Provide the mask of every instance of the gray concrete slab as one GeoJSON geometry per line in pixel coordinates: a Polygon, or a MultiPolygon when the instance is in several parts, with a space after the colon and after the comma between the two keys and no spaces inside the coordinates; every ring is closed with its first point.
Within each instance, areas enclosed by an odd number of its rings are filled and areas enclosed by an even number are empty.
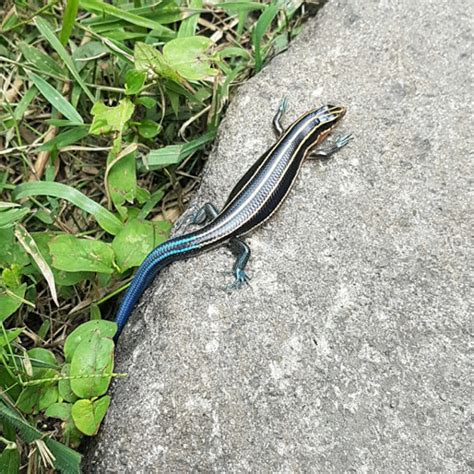
{"type": "Polygon", "coordinates": [[[468,472],[474,465],[469,455],[471,376],[468,360],[469,333],[472,329],[469,312],[472,209],[469,191],[472,148],[472,1],[330,1],[284,54],[274,59],[265,70],[242,87],[230,107],[220,131],[218,145],[210,159],[197,202],[213,201],[220,206],[238,178],[273,141],[270,121],[281,96],[289,96],[288,123],[313,106],[331,102],[347,106],[348,113],[340,133],[351,131],[356,139],[330,161],[305,163],[298,183],[277,215],[247,239],[253,254],[248,269],[252,279],[250,287],[230,294],[223,289],[231,277],[222,273],[232,267],[232,257],[227,249],[218,249],[188,261],[176,263],[160,275],[122,336],[116,368],[130,375],[115,384],[112,406],[97,441],[90,446],[85,472],[468,472]]]}

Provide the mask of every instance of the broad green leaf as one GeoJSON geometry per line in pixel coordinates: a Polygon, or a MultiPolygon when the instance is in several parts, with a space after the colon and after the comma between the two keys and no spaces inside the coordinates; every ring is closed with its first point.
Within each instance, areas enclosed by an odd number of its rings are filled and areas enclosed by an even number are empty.
{"type": "Polygon", "coordinates": [[[132,13],[99,0],[80,0],[80,6],[86,10],[102,15],[107,14],[126,21],[129,23],[154,30],[159,35],[163,35],[168,37],[176,35],[173,31],[157,22],[136,14],[132,13]]]}
{"type": "Polygon", "coordinates": [[[11,443],[13,445],[5,447],[3,451],[0,455],[0,472],[4,474],[16,474],[20,472],[20,453],[15,443],[11,443]]]}
{"type": "Polygon", "coordinates": [[[110,234],[115,235],[122,227],[120,220],[109,211],[89,198],[79,191],[70,186],[61,183],[49,182],[30,182],[21,184],[14,189],[13,194],[14,199],[21,199],[25,197],[44,195],[65,199],[85,211],[94,216],[101,227],[110,234]]]}
{"type": "MultiPolygon", "coordinates": [[[[22,391],[18,399],[17,404],[18,408],[24,413],[35,413],[45,408],[50,404],[57,401],[58,394],[56,385],[53,381],[49,381],[38,384],[26,386],[22,391]]],[[[43,348],[33,348],[28,351],[26,355],[28,360],[31,364],[32,375],[28,379],[33,380],[51,379],[57,374],[58,365],[54,354],[50,351],[43,348]]]]}
{"type": "MultiPolygon", "coordinates": [[[[22,388],[18,383],[18,380],[12,376],[11,369],[7,370],[3,365],[0,368],[0,385],[6,394],[7,392],[10,398],[14,400],[17,400],[21,392],[22,388]]],[[[0,351],[1,354],[6,354],[7,350],[6,348],[2,348],[0,351]]]]}
{"type": "Polygon", "coordinates": [[[48,226],[48,227],[52,225],[55,221],[55,219],[52,211],[50,211],[44,208],[41,208],[36,211],[34,215],[35,219],[37,219],[48,226]]]}
{"type": "Polygon", "coordinates": [[[24,414],[29,414],[34,413],[38,411],[38,407],[40,394],[40,389],[36,386],[25,386],[22,390],[18,399],[16,403],[16,407],[24,414]]]}
{"type": "Polygon", "coordinates": [[[50,350],[42,348],[32,348],[27,352],[32,368],[33,372],[32,379],[36,379],[45,378],[50,375],[55,373],[59,367],[55,356],[50,350]]]}
{"type": "Polygon", "coordinates": [[[139,93],[142,89],[144,85],[146,78],[146,73],[142,71],[139,71],[132,69],[127,71],[125,79],[125,93],[128,95],[134,95],[139,93]]]}
{"type": "Polygon", "coordinates": [[[135,100],[135,104],[139,105],[143,105],[145,108],[149,109],[153,108],[156,104],[157,103],[156,99],[155,99],[151,97],[140,97],[135,100]]]}
{"type": "Polygon", "coordinates": [[[72,403],[67,403],[59,402],[53,404],[48,407],[45,413],[45,416],[53,418],[57,418],[61,419],[64,423],[62,425],[62,433],[66,441],[69,445],[73,447],[77,447],[82,436],[82,433],[79,432],[75,426],[72,415],[72,403]]]}
{"type": "Polygon", "coordinates": [[[0,229],[0,267],[6,267],[17,264],[18,266],[23,267],[29,264],[30,260],[26,253],[17,242],[14,236],[14,229],[11,227],[4,229],[0,229]]]}
{"type": "Polygon", "coordinates": [[[45,409],[58,400],[58,391],[56,386],[49,384],[42,385],[31,385],[24,388],[21,393],[17,401],[17,407],[25,414],[36,413],[45,409]]]}
{"type": "Polygon", "coordinates": [[[66,6],[63,17],[62,28],[60,34],[60,40],[63,45],[66,45],[73,29],[77,13],[78,12],[79,0],[67,0],[66,6]]]}
{"type": "Polygon", "coordinates": [[[24,300],[25,293],[27,286],[26,282],[15,290],[4,289],[0,288],[0,321],[2,322],[16,311],[23,304],[24,300]]]}
{"type": "Polygon", "coordinates": [[[70,364],[65,363],[61,370],[61,376],[66,378],[58,380],[58,389],[60,397],[68,402],[75,402],[78,398],[72,390],[70,382],[70,378],[68,378],[70,375],[70,364]]]}
{"type": "Polygon", "coordinates": [[[72,377],[71,382],[71,388],[76,395],[81,398],[88,398],[97,397],[105,394],[109,386],[113,369],[114,357],[114,345],[113,340],[107,337],[102,337],[100,331],[96,330],[91,333],[82,340],[77,346],[72,357],[70,372],[72,377]]]}
{"type": "Polygon", "coordinates": [[[116,334],[117,327],[116,323],[104,320],[94,320],[82,324],[69,334],[64,345],[64,354],[67,362],[71,362],[74,353],[78,345],[83,341],[91,337],[91,334],[98,331],[102,337],[112,338],[116,334]]]}
{"type": "Polygon", "coordinates": [[[17,222],[22,220],[25,216],[31,212],[28,208],[23,208],[18,208],[1,211],[0,209],[0,228],[8,228],[13,226],[17,222]]]}
{"type": "Polygon", "coordinates": [[[161,223],[157,222],[160,226],[147,221],[130,220],[114,239],[112,243],[112,247],[115,253],[117,265],[119,266],[121,273],[130,268],[139,266],[150,252],[157,246],[168,238],[171,225],[165,221],[161,223]]]}
{"type": "Polygon", "coordinates": [[[149,119],[143,119],[138,126],[138,131],[141,136],[147,139],[151,139],[158,135],[161,129],[161,125],[154,121],[149,119]]]}
{"type": "MultiPolygon", "coordinates": [[[[92,279],[95,273],[91,272],[68,272],[52,268],[53,275],[57,286],[71,286],[88,279],[92,279]]],[[[36,243],[47,264],[51,267],[52,261],[48,243],[59,234],[51,232],[40,232],[36,233],[33,233],[32,236],[36,243]]]]}
{"type": "Polygon", "coordinates": [[[215,75],[217,71],[209,66],[209,58],[206,54],[206,50],[211,46],[212,42],[209,38],[202,36],[191,36],[193,37],[177,38],[172,40],[165,44],[163,48],[163,55],[166,61],[183,77],[189,80],[202,80],[209,76],[215,75]]]}
{"type": "Polygon", "coordinates": [[[136,178],[136,150],[118,159],[112,153],[108,158],[107,163],[109,168],[106,174],[107,178],[106,183],[111,198],[115,206],[121,215],[125,218],[127,214],[127,210],[121,206],[126,202],[132,203],[136,195],[136,189],[137,185],[136,178]]]}
{"type": "Polygon", "coordinates": [[[176,145],[169,145],[160,149],[152,150],[144,160],[145,167],[148,169],[156,169],[171,165],[178,164],[197,150],[215,138],[216,131],[212,130],[187,143],[176,145]]]}
{"type": "Polygon", "coordinates": [[[39,16],[36,16],[34,21],[38,29],[41,33],[48,41],[55,51],[56,51],[79,85],[84,91],[90,100],[93,102],[95,101],[94,97],[79,74],[71,58],[59,40],[54,33],[49,24],[46,20],[39,16]]]}
{"type": "Polygon", "coordinates": [[[176,72],[173,66],[169,64],[160,52],[152,46],[146,43],[136,42],[134,52],[134,62],[136,70],[154,74],[178,82],[182,82],[183,78],[176,72]]]}
{"type": "Polygon", "coordinates": [[[169,239],[172,227],[172,223],[165,220],[161,221],[152,221],[154,233],[154,241],[153,246],[155,247],[159,245],[168,239],[169,239]]]}
{"type": "Polygon", "coordinates": [[[38,408],[40,412],[46,409],[51,405],[58,401],[58,389],[56,385],[51,385],[44,388],[41,393],[38,402],[38,408]]]}
{"type": "Polygon", "coordinates": [[[10,289],[15,289],[21,286],[22,278],[22,269],[18,264],[13,264],[8,268],[4,268],[2,272],[1,277],[5,286],[10,289]]]}
{"type": "Polygon", "coordinates": [[[56,61],[48,55],[44,53],[40,50],[23,42],[19,43],[19,47],[24,57],[31,63],[39,70],[47,74],[50,74],[61,77],[64,75],[63,69],[58,65],[56,61]]]}
{"type": "Polygon", "coordinates": [[[80,239],[72,235],[58,235],[49,242],[49,247],[52,258],[52,266],[58,269],[71,272],[80,271],[88,271],[104,273],[112,273],[114,270],[113,253],[110,244],[100,241],[84,239],[80,239]]]}
{"type": "Polygon", "coordinates": [[[93,121],[90,127],[89,133],[96,135],[105,134],[113,131],[117,131],[121,132],[124,129],[125,125],[132,116],[134,111],[134,104],[127,99],[122,99],[117,106],[110,107],[101,102],[96,102],[92,108],[91,112],[93,116],[93,121]]]}
{"type": "Polygon", "coordinates": [[[5,333],[4,335],[3,331],[0,331],[0,347],[2,347],[6,346],[12,342],[23,332],[24,328],[17,328],[13,329],[5,330],[6,335],[5,333]]]}
{"type": "Polygon", "coordinates": [[[81,140],[89,134],[88,128],[79,126],[67,130],[59,134],[54,138],[45,143],[36,149],[37,152],[44,151],[51,151],[54,149],[60,149],[66,146],[68,146],[81,140]]]}
{"type": "Polygon", "coordinates": [[[71,417],[71,410],[72,406],[70,403],[59,402],[49,405],[44,415],[48,417],[58,418],[65,421],[71,417]]]}
{"type": "Polygon", "coordinates": [[[72,417],[78,429],[83,433],[89,436],[95,435],[98,431],[101,423],[107,411],[110,404],[110,396],[105,396],[93,402],[90,400],[79,400],[72,406],[72,417]]]}

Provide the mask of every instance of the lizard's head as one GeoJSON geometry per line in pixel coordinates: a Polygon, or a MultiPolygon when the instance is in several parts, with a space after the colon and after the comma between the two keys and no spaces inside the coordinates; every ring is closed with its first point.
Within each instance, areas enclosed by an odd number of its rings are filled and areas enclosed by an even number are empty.
{"type": "Polygon", "coordinates": [[[314,110],[309,113],[313,119],[312,123],[313,133],[316,132],[317,139],[315,145],[322,142],[335,126],[339,123],[346,113],[346,108],[341,106],[326,105],[314,110]]]}
{"type": "Polygon", "coordinates": [[[341,106],[326,105],[313,111],[312,114],[315,119],[318,119],[321,125],[326,124],[332,128],[334,126],[343,118],[346,113],[346,108],[341,106]]]}

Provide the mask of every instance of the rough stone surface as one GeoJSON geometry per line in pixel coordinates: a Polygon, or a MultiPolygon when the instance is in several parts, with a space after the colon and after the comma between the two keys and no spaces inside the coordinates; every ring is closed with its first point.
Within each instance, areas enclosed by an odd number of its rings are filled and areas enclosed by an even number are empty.
{"type": "Polygon", "coordinates": [[[473,1],[354,1],[329,2],[284,55],[279,56],[260,74],[243,86],[229,109],[197,200],[200,204],[210,199],[221,206],[234,182],[272,142],[271,117],[282,95],[290,99],[287,123],[311,107],[326,103],[345,104],[349,109],[341,132],[352,131],[355,141],[330,161],[306,163],[296,186],[277,215],[247,239],[253,254],[248,268],[252,286],[230,294],[223,289],[231,277],[223,273],[233,265],[230,252],[222,248],[171,266],[161,274],[123,335],[118,354],[118,369],[130,375],[115,384],[112,405],[99,438],[89,449],[85,472],[310,472],[468,472],[474,465],[468,456],[470,439],[468,406],[472,391],[468,361],[469,313],[470,202],[468,193],[472,142],[472,38],[473,1]]]}

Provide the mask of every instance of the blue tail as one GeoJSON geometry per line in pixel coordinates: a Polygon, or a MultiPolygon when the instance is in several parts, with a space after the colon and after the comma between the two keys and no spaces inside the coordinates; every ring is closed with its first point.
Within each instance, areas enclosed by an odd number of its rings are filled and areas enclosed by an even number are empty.
{"type": "Polygon", "coordinates": [[[113,339],[116,343],[134,308],[142,294],[149,285],[160,270],[179,258],[183,258],[185,254],[195,250],[199,246],[191,244],[196,238],[188,236],[172,239],[156,247],[145,259],[138,269],[121,303],[115,319],[118,329],[113,339]]]}

